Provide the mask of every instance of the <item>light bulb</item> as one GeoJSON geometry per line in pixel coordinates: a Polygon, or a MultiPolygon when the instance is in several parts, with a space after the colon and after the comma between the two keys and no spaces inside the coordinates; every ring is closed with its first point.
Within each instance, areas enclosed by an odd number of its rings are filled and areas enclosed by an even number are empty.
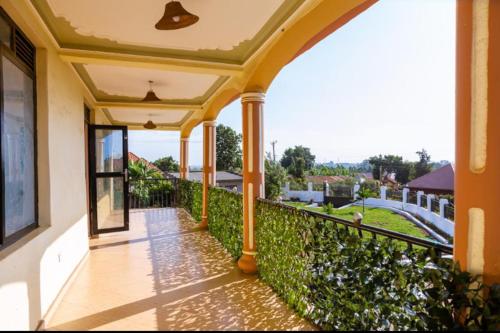
{"type": "Polygon", "coordinates": [[[172,19],[174,22],[178,23],[180,20],[180,16],[173,16],[172,19]]]}

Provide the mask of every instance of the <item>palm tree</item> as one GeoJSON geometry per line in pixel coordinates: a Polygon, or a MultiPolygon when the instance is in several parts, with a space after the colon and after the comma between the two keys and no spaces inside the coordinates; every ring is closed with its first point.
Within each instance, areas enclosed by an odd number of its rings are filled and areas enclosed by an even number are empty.
{"type": "Polygon", "coordinates": [[[136,161],[130,161],[128,166],[130,179],[133,180],[156,179],[163,178],[161,174],[161,173],[154,169],[149,167],[146,163],[140,160],[136,161]]]}
{"type": "Polygon", "coordinates": [[[154,169],[149,167],[143,160],[139,160],[137,161],[130,161],[128,166],[131,183],[131,192],[141,203],[145,205],[149,202],[150,196],[150,192],[156,188],[160,184],[155,182],[147,181],[153,179],[162,179],[163,177],[161,173],[154,169]]]}

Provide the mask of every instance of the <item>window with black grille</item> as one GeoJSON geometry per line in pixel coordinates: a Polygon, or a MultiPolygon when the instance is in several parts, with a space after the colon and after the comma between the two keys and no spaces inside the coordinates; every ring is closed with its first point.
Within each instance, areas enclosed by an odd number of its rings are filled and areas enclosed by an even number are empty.
{"type": "Polygon", "coordinates": [[[35,47],[0,6],[0,150],[1,164],[0,181],[1,190],[0,207],[0,249],[11,244],[38,226],[37,200],[36,143],[36,112],[35,47]]]}

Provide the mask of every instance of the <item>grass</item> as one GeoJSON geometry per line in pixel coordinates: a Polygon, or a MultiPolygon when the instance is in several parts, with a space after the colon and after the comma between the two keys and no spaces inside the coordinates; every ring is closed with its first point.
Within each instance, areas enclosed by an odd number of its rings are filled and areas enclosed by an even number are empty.
{"type": "MultiPolygon", "coordinates": [[[[416,237],[434,240],[425,231],[406,219],[404,217],[389,210],[381,208],[365,207],[365,211],[363,220],[363,224],[377,227],[416,237]]],[[[333,209],[332,216],[350,221],[352,221],[353,214],[356,212],[362,212],[362,207],[358,206],[353,206],[341,209],[333,209]]],[[[321,207],[315,208],[306,208],[307,203],[297,202],[284,202],[285,204],[293,206],[297,208],[318,212],[325,213],[321,207]]]]}

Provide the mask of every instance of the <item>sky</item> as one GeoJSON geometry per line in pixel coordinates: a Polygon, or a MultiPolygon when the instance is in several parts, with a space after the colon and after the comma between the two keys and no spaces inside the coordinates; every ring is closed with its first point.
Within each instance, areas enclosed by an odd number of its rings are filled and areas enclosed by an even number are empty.
{"type": "MultiPolygon", "coordinates": [[[[381,0],[366,11],[323,40],[284,68],[275,79],[267,92],[264,110],[264,141],[266,151],[271,151],[271,142],[275,140],[278,159],[286,148],[301,145],[309,147],[319,163],[330,162],[359,162],[377,154],[397,154],[408,160],[417,160],[416,151],[426,148],[433,161],[447,160],[454,161],[455,109],[455,0],[381,0]]],[[[179,132],[131,131],[129,135],[129,150],[149,160],[170,155],[179,160],[179,132]]],[[[241,133],[241,102],[237,100],[222,110],[217,121],[241,133]]],[[[190,166],[202,165],[202,125],[192,131],[190,143],[190,166]]]]}

